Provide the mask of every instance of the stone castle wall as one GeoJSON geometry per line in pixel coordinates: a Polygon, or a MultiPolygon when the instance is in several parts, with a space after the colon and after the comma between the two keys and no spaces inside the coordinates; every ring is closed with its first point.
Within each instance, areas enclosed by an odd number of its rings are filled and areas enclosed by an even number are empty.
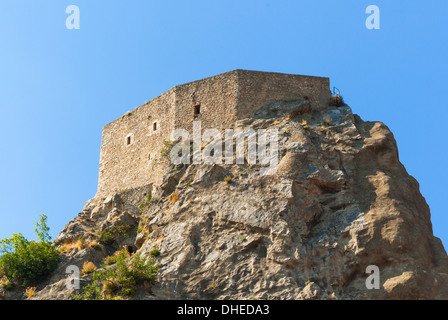
{"type": "Polygon", "coordinates": [[[279,100],[306,99],[311,102],[312,108],[319,109],[327,105],[330,99],[329,78],[240,70],[235,70],[211,77],[177,86],[103,127],[98,188],[97,196],[125,189],[151,184],[160,184],[168,163],[160,158],[160,153],[164,141],[169,139],[174,128],[186,129],[192,135],[193,121],[201,121],[202,130],[209,128],[226,129],[236,120],[246,118],[262,106],[279,100]],[[200,106],[200,113],[195,115],[194,105],[200,106]]]}
{"type": "Polygon", "coordinates": [[[188,83],[175,87],[176,103],[176,113],[175,124],[176,128],[187,129],[192,135],[192,127],[193,121],[201,121],[202,128],[223,128],[234,122],[237,118],[237,111],[238,75],[236,71],[233,71],[204,79],[188,83]],[[200,104],[200,114],[194,117],[194,105],[200,104]]]}
{"type": "Polygon", "coordinates": [[[259,108],[267,104],[282,100],[309,100],[312,108],[316,110],[324,108],[328,106],[331,94],[330,87],[329,78],[297,75],[267,72],[260,72],[254,71],[238,70],[238,98],[237,115],[238,119],[246,118],[259,108]]]}
{"type": "Polygon", "coordinates": [[[164,140],[168,140],[174,127],[175,96],[172,89],[103,127],[100,157],[100,167],[98,189],[97,194],[104,194],[137,186],[160,182],[164,164],[157,162],[158,152],[161,148],[164,140]],[[130,145],[128,140],[130,137],[130,145]]]}

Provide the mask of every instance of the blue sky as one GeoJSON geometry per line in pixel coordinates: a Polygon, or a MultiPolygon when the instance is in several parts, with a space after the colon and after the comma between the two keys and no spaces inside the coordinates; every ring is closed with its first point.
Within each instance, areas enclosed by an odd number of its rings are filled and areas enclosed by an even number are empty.
{"type": "Polygon", "coordinates": [[[446,147],[448,112],[446,92],[448,68],[447,20],[448,2],[440,0],[413,1],[391,0],[317,0],[313,1],[285,0],[157,1],[139,0],[127,1],[1,0],[0,5],[0,133],[3,141],[0,156],[0,238],[8,237],[14,232],[22,232],[27,238],[34,238],[34,223],[42,213],[46,213],[53,239],[68,221],[75,217],[86,201],[96,194],[102,126],[176,85],[238,68],[331,77],[331,85],[340,89],[346,101],[364,120],[382,121],[392,130],[398,143],[400,159],[409,173],[419,181],[421,192],[430,206],[434,232],[448,247],[448,219],[445,206],[448,154],[446,147]],[[372,4],[380,8],[380,30],[369,30],[365,27],[366,7],[372,4]],[[68,30],[64,22],[68,16],[64,10],[72,3],[80,8],[80,30],[68,30]]]}

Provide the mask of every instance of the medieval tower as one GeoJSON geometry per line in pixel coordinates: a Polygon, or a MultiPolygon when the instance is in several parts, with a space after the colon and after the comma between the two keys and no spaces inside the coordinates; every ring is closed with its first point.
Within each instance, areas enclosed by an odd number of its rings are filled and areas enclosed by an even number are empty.
{"type": "Polygon", "coordinates": [[[193,120],[201,121],[202,129],[213,128],[221,129],[228,127],[237,120],[249,117],[259,108],[277,101],[292,100],[309,100],[312,109],[321,109],[327,107],[331,95],[329,83],[330,78],[243,70],[235,70],[200,80],[176,86],[141,106],[104,126],[102,132],[99,178],[97,196],[125,189],[152,184],[160,184],[166,164],[160,161],[160,154],[164,141],[169,140],[173,129],[180,128],[192,132],[193,120]]]}

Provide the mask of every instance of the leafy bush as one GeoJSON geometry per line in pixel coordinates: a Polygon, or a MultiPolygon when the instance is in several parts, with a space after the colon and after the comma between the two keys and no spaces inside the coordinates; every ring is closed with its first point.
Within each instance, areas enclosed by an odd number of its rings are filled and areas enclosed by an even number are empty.
{"type": "Polygon", "coordinates": [[[83,288],[84,292],[77,295],[72,295],[74,299],[81,300],[114,299],[120,296],[124,296],[128,297],[134,295],[136,285],[143,283],[145,281],[151,281],[155,279],[160,266],[155,264],[155,260],[153,257],[149,258],[143,258],[138,254],[134,255],[128,262],[129,254],[124,250],[120,250],[115,256],[117,261],[113,267],[104,267],[105,270],[97,271],[93,272],[93,283],[83,288]],[[102,281],[102,289],[100,286],[99,281],[102,281]]]}
{"type": "Polygon", "coordinates": [[[12,281],[21,283],[25,285],[38,283],[51,273],[57,266],[59,259],[59,253],[55,246],[50,242],[49,229],[47,226],[47,216],[41,215],[39,221],[35,223],[36,228],[35,231],[38,237],[39,241],[29,241],[20,233],[16,234],[12,234],[12,238],[0,240],[0,276],[5,276],[12,281]]]}
{"type": "Polygon", "coordinates": [[[118,260],[120,256],[124,256],[126,258],[130,256],[129,252],[125,249],[121,249],[123,250],[116,251],[113,255],[109,256],[104,259],[104,263],[107,265],[111,265],[115,264],[118,260]]]}
{"type": "Polygon", "coordinates": [[[4,276],[0,279],[0,287],[4,288],[4,289],[9,291],[14,289],[14,284],[8,279],[6,275],[2,275],[4,276]]]}
{"type": "Polygon", "coordinates": [[[141,257],[141,254],[137,254],[132,257],[129,270],[127,268],[127,275],[133,277],[137,284],[141,284],[145,281],[151,281],[155,279],[158,271],[160,267],[157,263],[156,265],[154,257],[148,258],[141,257]]]}
{"type": "Polygon", "coordinates": [[[95,250],[99,251],[102,250],[102,246],[98,243],[95,241],[93,241],[90,245],[90,247],[94,249],[95,250]]]}
{"type": "Polygon", "coordinates": [[[156,257],[160,255],[160,250],[156,248],[152,248],[154,249],[150,250],[148,254],[153,257],[156,257]]]}
{"type": "Polygon", "coordinates": [[[102,300],[102,294],[100,286],[99,288],[98,280],[95,280],[90,284],[83,287],[83,292],[80,294],[72,294],[72,297],[76,300],[102,300]]]}
{"type": "Polygon", "coordinates": [[[152,201],[152,196],[151,194],[147,194],[146,197],[146,199],[139,204],[139,207],[140,211],[144,211],[144,210],[148,209],[148,208],[150,205],[152,201]]]}
{"type": "Polygon", "coordinates": [[[125,238],[129,232],[130,226],[124,225],[123,226],[119,226],[104,230],[99,232],[98,237],[98,241],[103,244],[107,245],[111,245],[112,244],[116,241],[125,238]]]}
{"type": "Polygon", "coordinates": [[[145,227],[146,223],[147,223],[148,217],[144,217],[146,218],[143,218],[140,222],[138,226],[137,233],[141,233],[142,232],[148,233],[149,231],[148,227],[145,227]]]}

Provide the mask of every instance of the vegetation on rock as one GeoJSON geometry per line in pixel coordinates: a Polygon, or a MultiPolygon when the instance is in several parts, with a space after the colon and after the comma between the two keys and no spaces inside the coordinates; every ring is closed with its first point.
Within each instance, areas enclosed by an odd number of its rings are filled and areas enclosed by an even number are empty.
{"type": "Polygon", "coordinates": [[[26,239],[21,233],[13,234],[11,238],[0,240],[0,277],[4,277],[15,283],[26,285],[31,284],[35,284],[41,281],[53,271],[57,266],[59,258],[59,253],[57,249],[50,240],[49,231],[47,224],[47,216],[41,215],[39,221],[35,224],[36,228],[35,231],[38,237],[38,241],[30,240],[26,239]]]}

